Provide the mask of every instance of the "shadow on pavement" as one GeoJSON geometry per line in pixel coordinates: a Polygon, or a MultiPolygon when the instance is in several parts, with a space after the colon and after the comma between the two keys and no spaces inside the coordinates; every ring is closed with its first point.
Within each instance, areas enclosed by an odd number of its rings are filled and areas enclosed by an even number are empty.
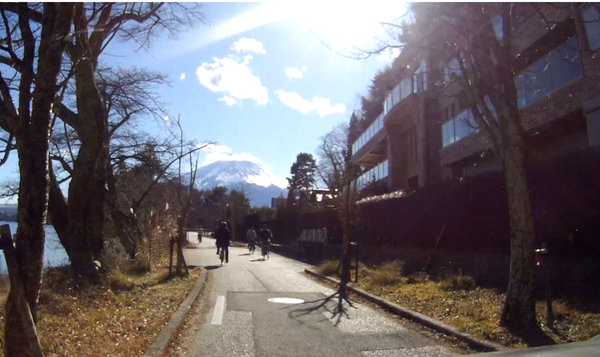
{"type": "Polygon", "coordinates": [[[250,262],[256,262],[261,261],[261,262],[266,260],[262,258],[261,258],[259,259],[250,260],[250,262]]]}
{"type": "Polygon", "coordinates": [[[533,329],[529,331],[515,331],[514,333],[520,337],[524,340],[528,347],[536,347],[556,344],[556,342],[542,330],[538,327],[533,329]]]}
{"type": "Polygon", "coordinates": [[[244,253],[246,254],[240,254],[237,256],[247,256],[252,255],[248,253],[244,253]]]}
{"type": "Polygon", "coordinates": [[[207,271],[217,269],[223,267],[220,265],[209,265],[211,266],[206,266],[204,267],[207,271]]]}

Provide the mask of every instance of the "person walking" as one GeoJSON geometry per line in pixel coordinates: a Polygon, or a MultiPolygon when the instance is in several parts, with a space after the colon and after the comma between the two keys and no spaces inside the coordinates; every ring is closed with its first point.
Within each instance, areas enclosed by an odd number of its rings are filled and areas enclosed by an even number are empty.
{"type": "Polygon", "coordinates": [[[232,237],[231,233],[227,227],[227,223],[224,221],[222,221],[219,228],[215,234],[217,249],[217,254],[219,254],[219,250],[224,250],[225,260],[228,264],[228,255],[229,253],[228,248],[230,244],[230,241],[232,237]]]}

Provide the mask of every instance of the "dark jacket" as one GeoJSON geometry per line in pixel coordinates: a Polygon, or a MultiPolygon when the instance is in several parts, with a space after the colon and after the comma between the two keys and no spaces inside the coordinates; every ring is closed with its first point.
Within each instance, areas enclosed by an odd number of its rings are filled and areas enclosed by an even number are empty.
{"type": "Polygon", "coordinates": [[[265,228],[264,228],[259,231],[258,236],[259,241],[262,242],[268,240],[272,238],[272,234],[270,230],[265,228]]]}
{"type": "Polygon", "coordinates": [[[230,232],[228,228],[221,225],[215,234],[216,241],[216,245],[219,247],[228,247],[230,241],[232,237],[230,232]]]}

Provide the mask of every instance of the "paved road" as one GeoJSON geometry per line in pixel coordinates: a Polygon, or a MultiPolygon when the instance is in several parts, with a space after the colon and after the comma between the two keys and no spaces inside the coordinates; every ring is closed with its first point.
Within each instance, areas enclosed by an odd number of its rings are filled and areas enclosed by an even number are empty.
{"type": "Polygon", "coordinates": [[[259,250],[253,255],[249,255],[246,248],[230,248],[230,261],[221,268],[213,239],[204,238],[202,244],[193,249],[185,250],[187,265],[206,267],[209,271],[209,288],[199,313],[193,317],[188,328],[183,335],[179,354],[183,357],[222,357],[243,356],[254,357],[289,356],[340,356],[373,357],[420,356],[443,357],[455,355],[446,347],[438,346],[436,342],[406,328],[367,306],[355,303],[356,309],[348,308],[349,318],[342,319],[337,325],[325,308],[309,309],[318,305],[318,301],[334,292],[301,274],[309,265],[274,254],[266,261],[260,260],[259,250]],[[271,298],[288,298],[304,300],[299,304],[286,304],[270,302],[271,298]]]}

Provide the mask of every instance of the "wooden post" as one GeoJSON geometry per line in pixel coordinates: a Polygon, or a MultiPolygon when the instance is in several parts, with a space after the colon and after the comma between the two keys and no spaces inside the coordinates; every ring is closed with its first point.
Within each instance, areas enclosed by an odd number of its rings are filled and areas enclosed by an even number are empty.
{"type": "Polygon", "coordinates": [[[16,250],[13,243],[9,224],[0,225],[0,247],[4,252],[8,272],[10,281],[10,288],[15,297],[15,301],[23,326],[24,331],[29,344],[29,352],[31,356],[38,357],[43,357],[43,353],[41,347],[38,337],[28,301],[25,294],[25,290],[20,275],[19,264],[17,260],[16,250]]]}
{"type": "Polygon", "coordinates": [[[440,240],[442,236],[445,229],[446,224],[444,224],[436,240],[436,242],[433,249],[430,253],[428,260],[425,267],[425,272],[428,272],[430,267],[431,262],[433,255],[437,249],[440,240]]]}
{"type": "Polygon", "coordinates": [[[555,320],[553,312],[551,292],[551,268],[550,261],[549,252],[545,243],[544,242],[541,249],[536,249],[535,253],[540,267],[544,276],[545,293],[546,305],[546,324],[550,329],[554,329],[554,320],[555,320]]]}

